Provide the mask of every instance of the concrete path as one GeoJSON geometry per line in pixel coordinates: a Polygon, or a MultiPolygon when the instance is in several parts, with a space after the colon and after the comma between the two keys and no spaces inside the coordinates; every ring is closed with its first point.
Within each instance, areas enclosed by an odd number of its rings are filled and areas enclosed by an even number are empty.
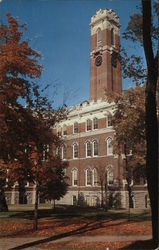
{"type": "Polygon", "coordinates": [[[39,245],[43,243],[54,242],[56,243],[61,242],[82,242],[80,243],[89,242],[106,242],[125,241],[131,241],[144,240],[148,240],[152,238],[152,236],[150,235],[133,235],[127,236],[121,235],[123,236],[115,235],[98,235],[94,236],[69,236],[61,238],[50,237],[44,238],[45,237],[23,238],[0,238],[0,250],[20,250],[24,249],[29,250],[42,250],[39,245]]]}

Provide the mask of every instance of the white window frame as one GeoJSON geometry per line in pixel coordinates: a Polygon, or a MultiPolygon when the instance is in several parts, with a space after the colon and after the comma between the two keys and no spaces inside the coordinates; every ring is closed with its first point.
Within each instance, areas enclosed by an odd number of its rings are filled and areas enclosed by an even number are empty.
{"type": "Polygon", "coordinates": [[[73,127],[73,134],[78,134],[78,122],[74,122],[73,127]],[[77,124],[77,132],[75,132],[75,124],[77,124]]]}
{"type": "Polygon", "coordinates": [[[94,152],[95,148],[94,145],[96,142],[98,147],[99,145],[99,144],[97,140],[94,140],[93,143],[93,157],[98,157],[99,153],[99,147],[97,148],[98,152],[97,156],[96,154],[95,156],[94,152]]]}
{"type": "Polygon", "coordinates": [[[66,154],[67,152],[67,146],[64,144],[62,147],[62,159],[65,160],[68,158],[66,157],[64,157],[64,147],[66,150],[66,154]]]}
{"type": "Polygon", "coordinates": [[[92,131],[92,120],[91,119],[87,119],[86,124],[86,132],[92,131]],[[90,129],[88,129],[87,122],[90,121],[90,129]]]}
{"type": "Polygon", "coordinates": [[[98,173],[96,168],[94,168],[93,171],[93,179],[92,177],[93,181],[93,186],[98,186],[98,173]],[[96,173],[96,178],[95,177],[95,171],[96,173]],[[95,183],[95,178],[96,180],[96,181],[95,183]]]}
{"type": "Polygon", "coordinates": [[[85,143],[86,147],[86,158],[91,158],[92,156],[92,145],[91,141],[88,141],[85,143]],[[90,143],[91,151],[91,155],[89,157],[88,152],[88,143],[90,143]]]}
{"type": "Polygon", "coordinates": [[[95,117],[93,119],[93,130],[97,130],[98,128],[98,119],[99,118],[95,117]],[[97,128],[95,128],[95,123],[97,125],[97,128]],[[95,122],[95,121],[96,121],[97,122],[95,122]]]}
{"type": "Polygon", "coordinates": [[[77,168],[73,168],[71,172],[72,172],[72,186],[78,186],[78,169],[77,168]],[[75,184],[75,181],[77,181],[77,184],[75,184]],[[76,178],[75,179],[75,177],[76,177],[76,178]]]}
{"type": "Polygon", "coordinates": [[[92,169],[91,168],[87,168],[85,171],[85,185],[88,186],[92,186],[93,176],[92,169]],[[88,171],[90,171],[91,175],[91,182],[92,183],[88,184],[88,177],[87,179],[88,175],[88,171]]]}
{"type": "Polygon", "coordinates": [[[111,145],[111,153],[110,150],[110,146],[109,146],[112,141],[112,137],[107,137],[106,141],[107,151],[107,155],[109,156],[113,155],[113,145],[111,145]]]}
{"type": "Polygon", "coordinates": [[[78,153],[79,155],[78,148],[78,143],[74,143],[73,146],[73,159],[78,159],[78,153]],[[74,147],[77,146],[77,157],[75,157],[75,152],[74,147]]]}

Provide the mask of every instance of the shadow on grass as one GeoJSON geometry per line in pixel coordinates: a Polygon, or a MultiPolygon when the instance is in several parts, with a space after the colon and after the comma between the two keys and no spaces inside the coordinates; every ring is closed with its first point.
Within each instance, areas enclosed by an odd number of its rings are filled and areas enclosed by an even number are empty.
{"type": "MultiPolygon", "coordinates": [[[[98,221],[94,222],[91,222],[87,223],[83,226],[74,230],[60,234],[45,238],[46,239],[43,239],[31,242],[23,244],[13,248],[7,249],[10,250],[18,250],[25,249],[25,248],[37,246],[37,245],[52,242],[50,241],[55,241],[61,239],[72,236],[80,235],[89,231],[89,232],[97,229],[103,227],[110,227],[111,225],[106,226],[102,225],[102,221],[98,221]]],[[[126,222],[120,222],[121,223],[117,223],[113,226],[121,227],[119,226],[124,223],[126,222]]]]}
{"type": "MultiPolygon", "coordinates": [[[[62,207],[58,207],[55,209],[40,209],[39,212],[39,218],[50,217],[62,218],[62,219],[70,217],[72,218],[73,216],[75,217],[94,218],[98,219],[103,218],[101,219],[106,219],[108,218],[113,220],[120,219],[128,219],[129,216],[126,210],[119,211],[115,210],[107,211],[107,212],[102,209],[98,208],[93,208],[88,207],[86,208],[70,206],[64,206],[62,207]]],[[[33,219],[34,213],[33,211],[29,211],[25,210],[27,211],[18,211],[14,213],[8,214],[9,219],[10,218],[18,218],[33,219]]],[[[130,213],[130,219],[131,221],[135,221],[150,220],[150,215],[149,211],[145,211],[141,213],[130,213]]]]}
{"type": "Polygon", "coordinates": [[[125,247],[118,249],[121,250],[131,250],[129,249],[134,250],[154,250],[155,248],[154,244],[153,246],[153,241],[151,240],[146,240],[142,241],[137,241],[125,247]]]}

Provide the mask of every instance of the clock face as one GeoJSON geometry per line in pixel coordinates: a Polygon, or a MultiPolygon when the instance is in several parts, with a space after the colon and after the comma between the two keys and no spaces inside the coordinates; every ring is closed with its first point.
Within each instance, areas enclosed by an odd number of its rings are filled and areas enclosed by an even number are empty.
{"type": "Polygon", "coordinates": [[[100,66],[102,63],[102,57],[101,56],[97,56],[95,60],[95,62],[96,66],[100,66]]]}

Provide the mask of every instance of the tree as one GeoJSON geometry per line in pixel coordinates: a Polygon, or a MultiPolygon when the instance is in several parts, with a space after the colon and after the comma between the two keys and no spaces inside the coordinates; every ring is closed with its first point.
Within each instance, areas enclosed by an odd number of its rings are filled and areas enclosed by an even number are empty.
{"type": "Polygon", "coordinates": [[[115,132],[113,143],[114,153],[119,155],[120,157],[122,153],[124,153],[125,165],[125,178],[127,182],[127,187],[129,198],[129,207],[133,207],[132,192],[132,182],[136,180],[133,179],[139,177],[144,177],[145,167],[146,162],[145,159],[146,149],[145,126],[145,86],[139,86],[137,85],[134,89],[132,88],[125,90],[123,94],[110,94],[108,98],[110,101],[114,101],[115,105],[114,115],[112,121],[115,132]]]}
{"type": "Polygon", "coordinates": [[[24,110],[22,106],[19,101],[19,98],[23,99],[27,99],[27,91],[30,85],[28,79],[33,79],[40,76],[41,68],[36,59],[41,55],[35,51],[31,49],[26,41],[20,41],[23,33],[19,30],[25,27],[25,25],[19,25],[16,19],[9,14],[7,14],[9,26],[2,24],[0,27],[0,35],[1,39],[0,46],[0,108],[1,112],[0,119],[0,150],[1,168],[3,173],[7,174],[7,170],[9,165],[18,165],[15,161],[22,150],[23,144],[22,142],[24,127],[21,122],[24,120],[24,110]]]}
{"type": "Polygon", "coordinates": [[[154,56],[154,52],[152,42],[152,25],[151,2],[150,0],[146,1],[142,0],[143,22],[143,44],[145,55],[147,66],[147,70],[146,93],[146,99],[145,103],[146,111],[146,140],[147,144],[146,165],[147,175],[148,187],[150,198],[152,214],[152,227],[154,247],[158,247],[159,245],[158,216],[158,129],[157,120],[156,97],[156,91],[158,74],[159,74],[157,65],[158,61],[158,55],[154,56]]]}
{"type": "Polygon", "coordinates": [[[42,96],[43,89],[40,91],[39,86],[33,82],[35,78],[39,78],[42,67],[38,63],[38,61],[40,54],[30,48],[28,42],[22,40],[21,42],[23,33],[20,29],[26,27],[23,25],[19,25],[17,19],[13,18],[10,14],[7,14],[9,25],[0,25],[0,34],[3,41],[0,45],[0,108],[2,112],[0,118],[0,149],[1,171],[0,179],[3,188],[6,184],[6,178],[8,179],[7,186],[12,187],[16,181],[19,185],[19,191],[25,193],[25,182],[28,181],[34,183],[36,188],[36,194],[34,214],[34,228],[37,229],[38,223],[38,202],[40,186],[44,185],[49,197],[51,197],[51,190],[48,188],[51,182],[54,189],[56,184],[58,184],[60,189],[57,199],[58,198],[64,195],[67,187],[63,173],[63,168],[65,168],[67,164],[62,162],[55,154],[56,148],[63,143],[58,136],[53,134],[52,127],[65,116],[66,112],[62,107],[57,110],[52,108],[46,97],[42,96]],[[48,178],[46,182],[45,176],[48,178]]]}
{"type": "Polygon", "coordinates": [[[40,196],[47,200],[58,200],[66,194],[68,186],[67,179],[67,178],[65,175],[65,169],[67,168],[68,164],[68,162],[64,161],[64,162],[58,157],[60,156],[56,156],[52,159],[51,159],[49,163],[47,161],[45,164],[45,168],[44,173],[45,171],[45,176],[40,176],[40,196]]]}
{"type": "Polygon", "coordinates": [[[139,9],[143,12],[136,13],[130,18],[130,22],[128,23],[128,27],[124,35],[125,38],[133,42],[138,42],[144,49],[147,67],[146,71],[142,65],[141,67],[141,57],[132,55],[129,59],[124,52],[125,59],[123,62],[124,68],[124,72],[126,77],[133,77],[135,81],[142,82],[146,82],[145,91],[145,111],[146,145],[146,171],[148,186],[148,190],[150,198],[151,207],[152,215],[152,227],[154,247],[158,247],[159,242],[158,237],[159,237],[158,226],[158,160],[158,132],[157,121],[156,98],[156,90],[158,74],[158,48],[157,44],[158,40],[158,28],[155,21],[155,14],[159,15],[158,1],[153,1],[154,12],[152,16],[152,9],[151,0],[141,0],[142,7],[139,9]]]}

